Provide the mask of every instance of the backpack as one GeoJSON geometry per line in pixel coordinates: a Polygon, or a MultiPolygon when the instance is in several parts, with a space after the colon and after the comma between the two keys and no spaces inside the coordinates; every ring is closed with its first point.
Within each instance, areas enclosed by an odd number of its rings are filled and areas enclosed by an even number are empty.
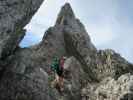
{"type": "Polygon", "coordinates": [[[60,59],[60,65],[59,63],[60,70],[64,70],[64,63],[65,61],[63,57],[60,59]]]}

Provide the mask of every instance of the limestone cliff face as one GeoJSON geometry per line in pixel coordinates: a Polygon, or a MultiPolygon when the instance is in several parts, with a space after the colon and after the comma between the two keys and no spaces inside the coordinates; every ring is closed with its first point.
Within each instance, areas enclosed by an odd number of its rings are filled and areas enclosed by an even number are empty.
{"type": "Polygon", "coordinates": [[[5,26],[0,26],[0,59],[1,57],[0,63],[0,67],[5,69],[0,71],[0,100],[57,100],[61,99],[66,100],[104,100],[102,99],[111,100],[117,100],[125,98],[127,94],[133,94],[127,90],[129,87],[131,91],[132,85],[120,90],[121,94],[116,92],[115,90],[110,90],[114,82],[116,87],[122,88],[125,84],[133,82],[131,78],[133,70],[133,65],[128,62],[117,53],[114,51],[109,49],[105,50],[97,50],[95,46],[92,44],[91,40],[82,23],[75,16],[70,4],[66,3],[62,8],[59,14],[56,22],[54,26],[49,28],[45,33],[42,41],[34,46],[27,48],[22,48],[18,47],[18,45],[25,33],[23,30],[24,25],[28,23],[35,12],[42,2],[41,0],[22,0],[21,2],[16,0],[10,1],[1,1],[1,3],[10,4],[10,7],[6,7],[11,10],[9,13],[3,12],[3,14],[10,14],[10,13],[15,15],[15,19],[8,17],[3,17],[2,23],[6,25],[5,30],[1,28],[5,26]],[[65,63],[68,67],[68,71],[65,75],[65,80],[64,91],[62,95],[54,88],[50,86],[51,81],[49,79],[54,74],[49,74],[49,67],[54,56],[60,57],[64,55],[68,57],[65,63]],[[12,25],[12,31],[5,31],[11,28],[12,25]],[[116,94],[121,96],[113,98],[116,94]],[[104,88],[103,88],[105,84],[108,85],[104,88]],[[18,6],[18,9],[13,8],[18,6]],[[30,9],[26,8],[30,6],[30,9]],[[14,24],[16,20],[17,24],[14,24]],[[8,3],[4,2],[10,2],[8,3]],[[11,37],[14,36],[14,38],[11,37]]]}

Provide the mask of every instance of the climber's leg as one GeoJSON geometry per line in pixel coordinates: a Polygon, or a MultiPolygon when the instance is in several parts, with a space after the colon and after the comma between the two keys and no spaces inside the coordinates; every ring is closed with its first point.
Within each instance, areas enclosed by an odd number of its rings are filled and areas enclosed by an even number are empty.
{"type": "Polygon", "coordinates": [[[60,90],[63,91],[64,90],[63,86],[64,88],[64,79],[61,75],[59,78],[59,82],[60,90]]]}
{"type": "Polygon", "coordinates": [[[53,87],[54,89],[54,86],[55,88],[58,83],[59,78],[57,74],[55,72],[55,78],[53,82],[52,80],[51,87],[53,87]]]}

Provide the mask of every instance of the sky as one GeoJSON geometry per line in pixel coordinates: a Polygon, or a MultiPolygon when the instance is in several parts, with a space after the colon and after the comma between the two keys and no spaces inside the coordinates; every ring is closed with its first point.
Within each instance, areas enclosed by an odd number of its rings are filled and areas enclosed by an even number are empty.
{"type": "Polygon", "coordinates": [[[56,20],[58,14],[61,8],[66,2],[70,3],[75,14],[78,19],[84,24],[87,31],[91,39],[93,44],[99,49],[107,49],[109,48],[114,50],[129,61],[133,63],[133,44],[132,46],[133,38],[133,12],[132,14],[133,8],[133,0],[45,0],[38,11],[36,13],[31,20],[28,25],[24,26],[27,31],[26,35],[20,45],[22,47],[27,47],[31,45],[33,45],[40,42],[43,36],[45,31],[51,26],[53,26],[56,20]]]}

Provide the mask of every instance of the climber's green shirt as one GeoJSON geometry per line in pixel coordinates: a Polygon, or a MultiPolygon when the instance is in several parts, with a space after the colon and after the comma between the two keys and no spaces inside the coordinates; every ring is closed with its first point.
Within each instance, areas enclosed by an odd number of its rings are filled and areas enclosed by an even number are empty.
{"type": "Polygon", "coordinates": [[[51,65],[51,69],[55,72],[60,76],[63,76],[63,70],[60,66],[60,60],[58,58],[54,58],[52,64],[51,65]]]}
{"type": "Polygon", "coordinates": [[[51,65],[51,69],[56,72],[58,71],[59,67],[59,62],[58,58],[54,58],[51,65]]]}

